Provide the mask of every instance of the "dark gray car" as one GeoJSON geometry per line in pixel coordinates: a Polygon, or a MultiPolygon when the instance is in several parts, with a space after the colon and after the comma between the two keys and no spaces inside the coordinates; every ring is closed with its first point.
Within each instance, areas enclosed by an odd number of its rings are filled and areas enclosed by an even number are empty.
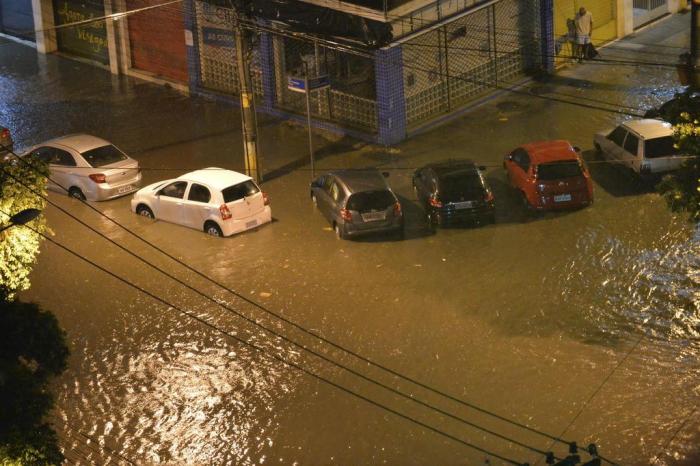
{"type": "Polygon", "coordinates": [[[328,219],[339,238],[347,238],[371,233],[392,232],[403,233],[404,221],[401,205],[382,174],[376,170],[340,170],[327,173],[321,176],[311,183],[311,198],[318,210],[328,219]]]}

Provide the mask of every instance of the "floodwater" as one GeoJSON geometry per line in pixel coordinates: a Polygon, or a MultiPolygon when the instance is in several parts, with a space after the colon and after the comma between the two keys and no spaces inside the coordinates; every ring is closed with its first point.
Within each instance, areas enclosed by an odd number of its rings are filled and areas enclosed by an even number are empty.
{"type": "MultiPolygon", "coordinates": [[[[52,194],[50,199],[145,259],[225,306],[214,304],[115,247],[51,207],[46,212],[55,240],[168,302],[160,303],[45,241],[25,299],[36,301],[55,312],[68,335],[72,351],[68,370],[55,382],[57,405],[54,422],[71,464],[482,464],[503,462],[465,443],[522,463],[544,464],[543,456],[501,437],[541,450],[550,450],[550,440],[509,421],[586,445],[594,441],[604,456],[627,465],[700,465],[700,376],[700,231],[667,209],[663,200],[625,173],[594,160],[591,135],[626,117],[526,96],[505,95],[443,127],[424,134],[388,152],[346,140],[319,141],[320,168],[380,166],[404,203],[408,221],[407,237],[339,242],[308,200],[309,170],[281,173],[264,185],[271,197],[275,221],[257,231],[225,239],[212,239],[197,231],[137,217],[129,212],[129,197],[95,205],[100,211],[215,281],[262,306],[269,314],[149,248],[109,221],[64,196],[52,194]],[[503,154],[523,142],[564,137],[583,148],[595,182],[595,205],[569,213],[531,216],[522,211],[500,167],[503,154]],[[498,199],[496,225],[428,231],[410,189],[411,168],[447,157],[468,157],[489,166],[486,175],[498,199]],[[480,408],[475,410],[365,363],[311,335],[321,336],[413,379],[480,408]],[[469,422],[462,423],[369,382],[368,378],[469,422]],[[276,332],[276,336],[239,318],[239,313],[276,332]],[[282,315],[310,332],[280,322],[271,313],[282,315]],[[463,442],[456,441],[410,420],[418,421],[463,442]],[[328,359],[367,377],[359,378],[328,359]],[[476,424],[503,437],[474,428],[476,424]]],[[[186,169],[207,166],[238,167],[241,148],[235,109],[132,80],[112,80],[106,72],[58,57],[38,58],[30,48],[4,42],[0,46],[0,120],[12,128],[20,148],[59,134],[82,130],[108,137],[141,161],[146,183],[179,175],[186,169]]],[[[643,109],[667,100],[678,89],[673,68],[586,65],[566,70],[550,82],[531,85],[532,94],[643,109]]],[[[688,40],[687,17],[679,15],[601,52],[603,57],[672,62],[688,40]]],[[[277,168],[306,152],[305,132],[271,120],[260,121],[266,167],[277,168]]],[[[557,456],[565,456],[566,445],[554,445],[557,456]]]]}

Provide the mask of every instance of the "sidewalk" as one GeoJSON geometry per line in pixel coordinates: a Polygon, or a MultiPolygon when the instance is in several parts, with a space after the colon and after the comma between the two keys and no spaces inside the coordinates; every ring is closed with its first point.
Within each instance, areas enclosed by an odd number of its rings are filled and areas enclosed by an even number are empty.
{"type": "MultiPolygon", "coordinates": [[[[46,139],[74,132],[92,133],[110,140],[138,159],[144,167],[166,166],[183,170],[212,165],[241,170],[243,166],[240,113],[238,108],[196,97],[188,97],[172,89],[125,76],[114,76],[102,69],[55,55],[43,56],[30,47],[0,38],[0,121],[12,130],[18,151],[46,139]]],[[[503,153],[524,142],[537,139],[566,138],[583,147],[589,146],[592,134],[620,119],[623,115],[547,100],[556,99],[639,113],[668,99],[680,88],[673,68],[616,66],[593,62],[568,67],[545,82],[534,82],[521,89],[532,96],[507,92],[449,123],[408,140],[391,151],[369,146],[352,138],[317,132],[315,144],[317,158],[339,155],[326,164],[320,161],[317,166],[415,165],[438,158],[468,156],[484,163],[498,161],[503,153]]],[[[638,33],[601,49],[601,59],[675,62],[681,46],[687,46],[690,17],[678,14],[662,20],[638,33]]],[[[308,162],[308,141],[305,127],[258,114],[263,170],[270,180],[308,162]]]]}

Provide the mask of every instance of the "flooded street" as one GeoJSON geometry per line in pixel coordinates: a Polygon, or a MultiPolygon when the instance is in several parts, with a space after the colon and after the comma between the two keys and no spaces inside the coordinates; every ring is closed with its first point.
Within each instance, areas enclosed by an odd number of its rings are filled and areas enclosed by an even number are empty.
{"type": "MultiPolygon", "coordinates": [[[[54,312],[67,333],[72,353],[68,369],[56,382],[56,426],[70,464],[416,464],[457,465],[504,464],[501,460],[441,435],[355,396],[365,397],[470,444],[522,463],[545,465],[544,456],[513,441],[565,457],[568,448],[521,425],[584,445],[595,442],[602,456],[626,465],[700,465],[700,280],[700,229],[668,210],[663,200],[628,174],[595,157],[592,135],[629,117],[537,97],[559,98],[637,114],[670,98],[679,88],[674,67],[587,64],[565,69],[549,81],[528,84],[529,95],[505,94],[441,127],[416,137],[389,151],[345,139],[319,139],[318,169],[375,166],[390,173],[389,182],[404,206],[408,224],[405,240],[389,237],[339,241],[309,199],[310,170],[282,168],[307,153],[305,131],[286,123],[261,117],[261,136],[266,170],[276,175],[263,186],[270,196],[274,222],[258,230],[225,239],[210,238],[199,231],[136,216],[129,211],[130,196],[92,205],[181,262],[171,260],[74,200],[52,192],[49,199],[141,257],[202,292],[190,291],[49,206],[46,211],[53,239],[178,308],[158,302],[45,241],[32,276],[32,288],[22,296],[54,312]],[[501,166],[505,154],[524,142],[564,137],[583,149],[594,181],[595,204],[569,213],[533,215],[524,211],[501,166]],[[410,179],[416,167],[446,158],[470,158],[488,167],[485,175],[496,196],[496,225],[429,230],[413,193],[410,179]],[[353,357],[313,335],[320,336],[392,370],[480,408],[476,410],[353,357]],[[369,378],[456,416],[449,417],[369,382],[369,378]],[[498,433],[501,438],[475,428],[474,424],[498,433]],[[274,313],[299,325],[281,322],[274,313]]],[[[57,56],[39,57],[33,49],[0,38],[0,122],[12,128],[18,149],[70,132],[88,132],[110,140],[138,160],[144,169],[143,185],[206,166],[241,169],[239,110],[124,77],[112,79],[108,72],[57,56]]],[[[625,41],[601,49],[602,58],[675,63],[679,47],[688,45],[688,15],[671,17],[625,41]]]]}

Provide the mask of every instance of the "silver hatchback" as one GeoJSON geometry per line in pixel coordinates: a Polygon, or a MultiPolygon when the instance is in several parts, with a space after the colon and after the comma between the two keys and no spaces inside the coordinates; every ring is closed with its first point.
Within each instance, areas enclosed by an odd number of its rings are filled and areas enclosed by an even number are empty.
{"type": "Polygon", "coordinates": [[[129,157],[108,141],[97,137],[85,134],[75,134],[54,139],[33,147],[26,153],[35,155],[49,164],[50,178],[48,188],[60,192],[67,192],[72,196],[83,200],[102,201],[125,195],[137,190],[141,183],[141,172],[137,161],[129,157]]]}
{"type": "Polygon", "coordinates": [[[374,169],[366,170],[340,170],[327,173],[313,181],[310,188],[312,201],[317,208],[330,222],[338,238],[345,238],[374,233],[389,232],[396,232],[403,235],[404,227],[404,219],[401,204],[389,186],[383,174],[374,169]]]}

